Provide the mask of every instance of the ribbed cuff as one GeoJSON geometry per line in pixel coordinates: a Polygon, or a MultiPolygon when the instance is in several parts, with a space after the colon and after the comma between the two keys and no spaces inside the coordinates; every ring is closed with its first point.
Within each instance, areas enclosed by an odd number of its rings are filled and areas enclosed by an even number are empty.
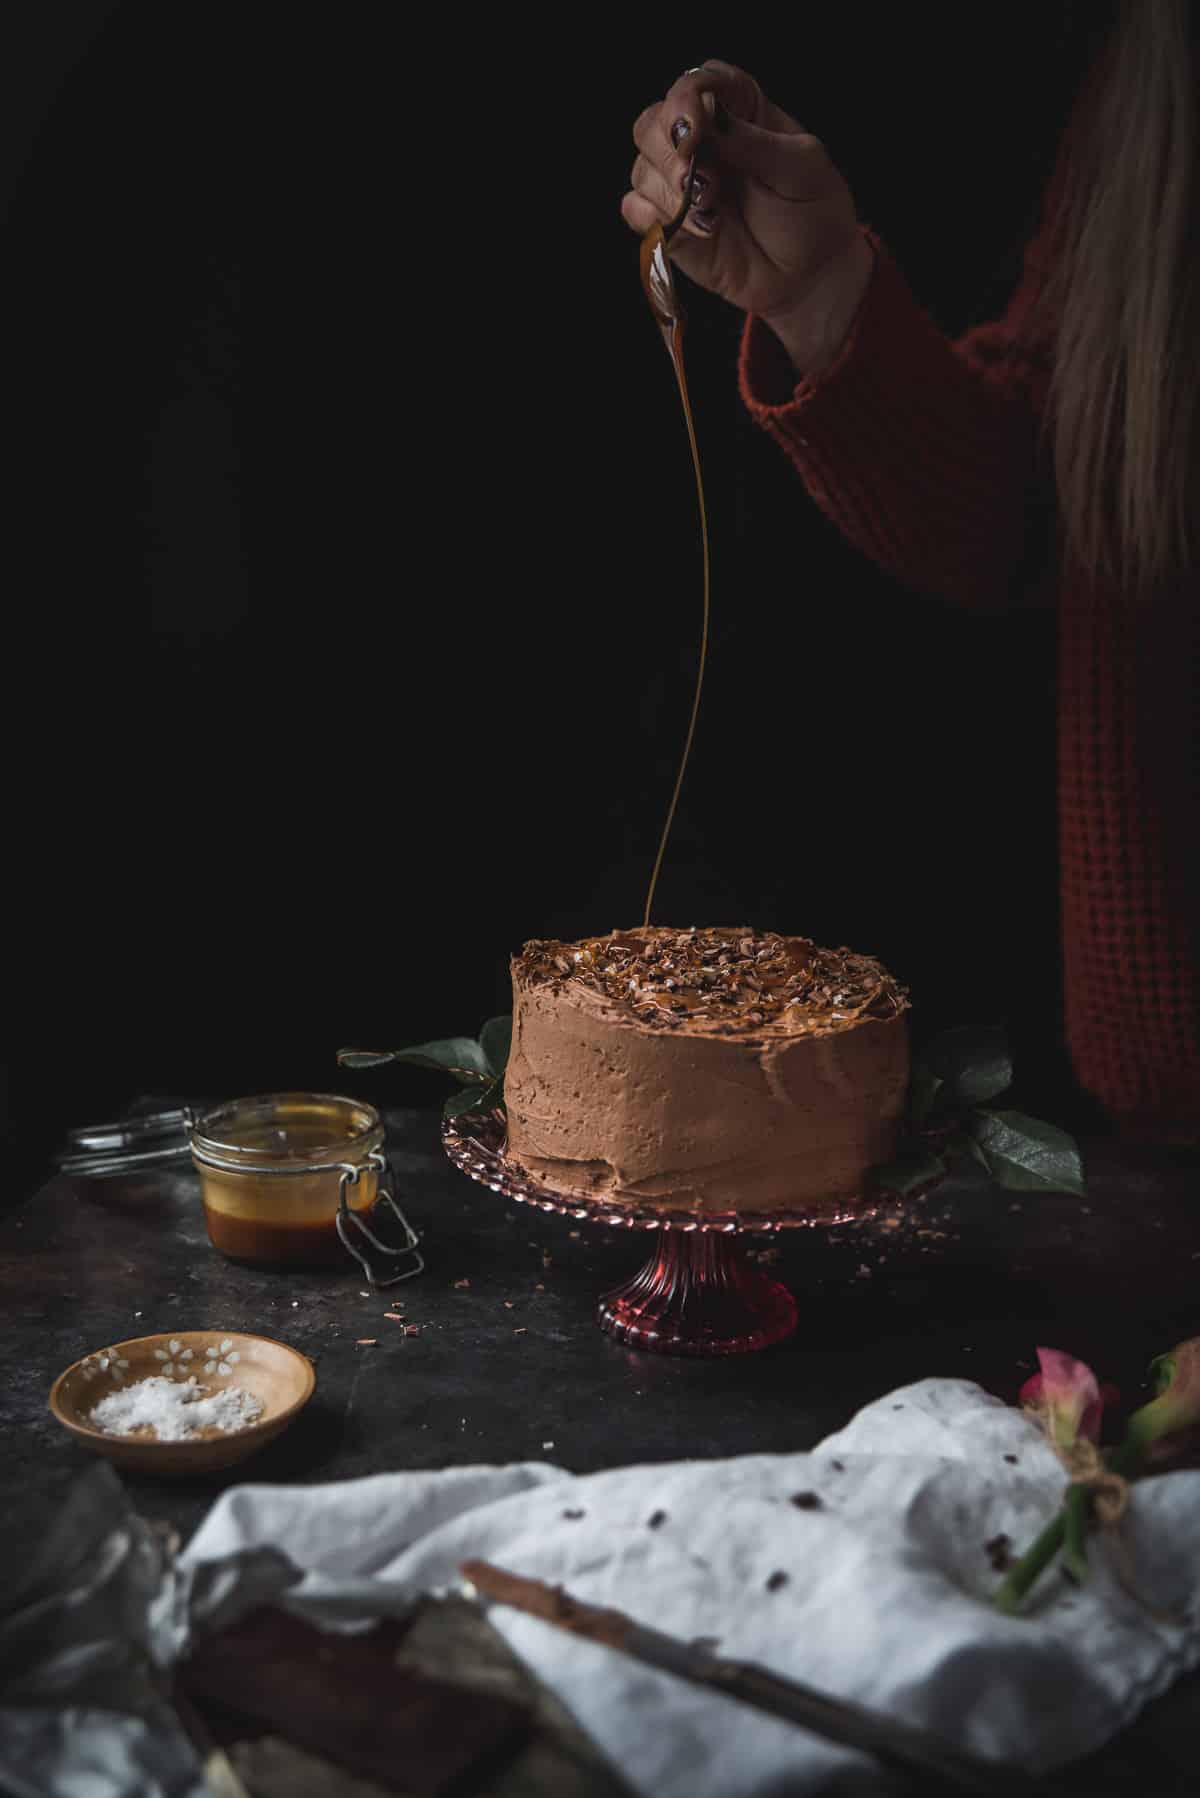
{"type": "Polygon", "coordinates": [[[866,225],[860,231],[874,252],[873,272],[845,339],[833,361],[815,377],[798,379],[785,348],[759,317],[748,315],[742,335],[738,365],[739,391],[753,418],[785,444],[789,439],[804,447],[842,419],[878,408],[881,374],[895,387],[898,352],[911,375],[914,349],[920,361],[930,357],[940,370],[946,364],[947,340],[919,305],[901,269],[877,235],[866,225]]]}

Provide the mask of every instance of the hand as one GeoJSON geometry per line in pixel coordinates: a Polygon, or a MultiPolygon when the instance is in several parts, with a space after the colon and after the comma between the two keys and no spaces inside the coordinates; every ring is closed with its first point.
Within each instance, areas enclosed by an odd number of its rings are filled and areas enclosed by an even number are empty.
{"type": "Polygon", "coordinates": [[[621,208],[625,221],[641,235],[656,222],[665,225],[679,210],[690,161],[695,156],[692,209],[668,250],[673,261],[695,282],[741,309],[760,317],[775,331],[798,364],[810,368],[836,352],[866,288],[874,262],[870,246],[860,234],[853,196],[820,142],[768,100],[752,77],[732,65],[712,60],[678,79],[664,100],[644,109],[632,131],[639,152],[621,208]]]}

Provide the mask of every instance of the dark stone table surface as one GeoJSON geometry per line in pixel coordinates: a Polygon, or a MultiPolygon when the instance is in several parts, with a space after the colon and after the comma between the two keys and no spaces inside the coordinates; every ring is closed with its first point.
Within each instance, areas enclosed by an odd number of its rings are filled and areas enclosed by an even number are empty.
{"type": "MultiPolygon", "coordinates": [[[[83,1353],[135,1335],[172,1330],[250,1330],[290,1342],[314,1360],[318,1387],[309,1407],[283,1436],[242,1467],[194,1483],[123,1476],[135,1508],[190,1535],[219,1491],[242,1480],[300,1482],[346,1479],[387,1470],[540,1459],[581,1473],[627,1463],[808,1449],[881,1392],[928,1375],[967,1377],[1013,1403],[1042,1342],[1084,1357],[1134,1405],[1146,1395],[1148,1362],[1180,1339],[1200,1333],[1200,1161],[1194,1153],[1087,1145],[1088,1196],[1003,1194],[975,1171],[954,1176],[918,1208],[919,1227],[892,1233],[795,1231],[780,1239],[775,1270],[799,1297],[801,1325],[792,1339],[764,1353],[704,1361],[634,1352],[601,1334],[594,1321],[595,1298],[645,1259],[650,1239],[529,1210],[471,1183],[444,1160],[434,1113],[398,1110],[387,1117],[400,1199],[421,1234],[427,1271],[391,1292],[370,1294],[356,1268],[308,1274],[255,1271],[226,1262],[208,1245],[195,1175],[187,1170],[92,1182],[56,1177],[28,1195],[10,1194],[0,1225],[0,1385],[4,1422],[0,1509],[11,1516],[51,1504],[88,1461],[48,1413],[47,1394],[55,1375],[83,1353]],[[418,1334],[384,1316],[399,1309],[418,1334]]],[[[1200,1680],[1180,1682],[1111,1748],[1071,1773],[1062,1789],[1083,1792],[1194,1793],[1200,1754],[1200,1680]]]]}

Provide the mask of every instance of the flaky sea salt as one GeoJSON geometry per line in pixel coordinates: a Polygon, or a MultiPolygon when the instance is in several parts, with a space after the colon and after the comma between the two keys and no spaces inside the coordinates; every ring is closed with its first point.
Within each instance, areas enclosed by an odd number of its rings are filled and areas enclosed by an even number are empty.
{"type": "Polygon", "coordinates": [[[261,1415],[263,1403],[241,1387],[228,1386],[210,1394],[203,1392],[194,1376],[181,1382],[156,1374],[105,1396],[90,1412],[88,1422],[105,1433],[125,1435],[146,1427],[160,1441],[179,1441],[194,1437],[207,1428],[229,1433],[246,1427],[261,1415]]]}

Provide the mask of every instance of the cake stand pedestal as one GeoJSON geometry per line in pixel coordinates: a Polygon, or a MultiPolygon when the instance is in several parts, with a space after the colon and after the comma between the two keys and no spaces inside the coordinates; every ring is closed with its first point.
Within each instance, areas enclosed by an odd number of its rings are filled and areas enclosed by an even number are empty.
{"type": "MultiPolygon", "coordinates": [[[[652,1352],[693,1356],[729,1355],[760,1350],[790,1335],[798,1322],[798,1306],[790,1290],[747,1260],[743,1239],[751,1233],[774,1238],[783,1229],[877,1223],[901,1212],[900,1202],[889,1195],[842,1211],[798,1209],[760,1214],[744,1212],[699,1217],[649,1205],[632,1208],[556,1191],[528,1174],[506,1155],[504,1114],[468,1114],[443,1123],[443,1146],[448,1157],[462,1172],[502,1196],[584,1222],[656,1233],[651,1254],[638,1273],[600,1298],[596,1318],[603,1331],[632,1346],[652,1352]]],[[[911,1213],[912,1198],[905,1199],[903,1210],[911,1213]]]]}

